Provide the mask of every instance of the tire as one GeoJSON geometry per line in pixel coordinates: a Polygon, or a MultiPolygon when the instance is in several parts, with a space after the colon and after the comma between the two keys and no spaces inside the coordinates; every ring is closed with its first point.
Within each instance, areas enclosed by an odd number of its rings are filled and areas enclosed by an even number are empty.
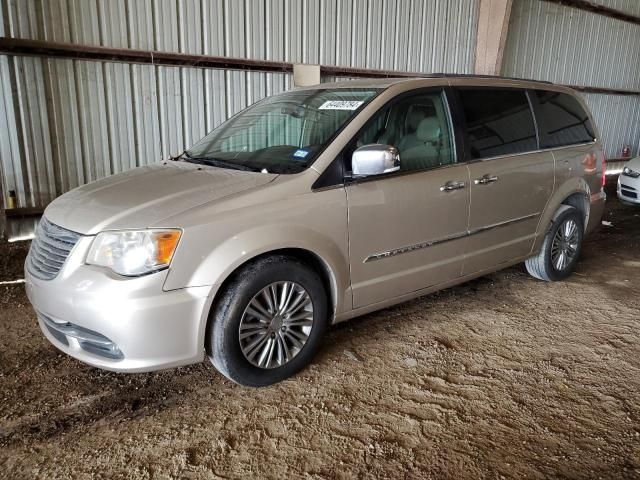
{"type": "Polygon", "coordinates": [[[565,279],[571,274],[580,255],[584,234],[584,217],[576,208],[566,205],[562,205],[554,217],[538,254],[526,260],[525,265],[529,274],[538,279],[546,281],[559,281],[565,279]],[[566,235],[568,225],[575,227],[575,238],[572,234],[568,242],[563,236],[563,231],[566,235]],[[557,251],[566,252],[564,262],[559,259],[557,251]],[[555,245],[553,239],[558,239],[555,245]],[[560,241],[560,247],[557,246],[560,241]]]}
{"type": "Polygon", "coordinates": [[[206,336],[206,351],[214,367],[227,378],[241,385],[255,387],[271,385],[292,376],[310,363],[319,348],[328,323],[327,293],[318,274],[301,261],[293,257],[282,255],[275,255],[261,258],[240,269],[231,279],[211,313],[206,336]],[[291,309],[286,311],[281,298],[288,298],[291,309]],[[281,307],[273,304],[274,288],[281,307]],[[252,347],[253,341],[258,342],[258,347],[252,347]],[[263,313],[269,313],[270,320],[263,313]],[[299,299],[300,304],[293,303],[299,299]],[[295,313],[284,315],[289,311],[295,313]]]}

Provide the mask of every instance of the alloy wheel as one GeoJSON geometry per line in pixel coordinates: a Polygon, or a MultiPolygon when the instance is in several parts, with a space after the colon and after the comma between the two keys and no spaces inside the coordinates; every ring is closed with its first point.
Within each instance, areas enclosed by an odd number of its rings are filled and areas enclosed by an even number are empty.
{"type": "Polygon", "coordinates": [[[247,306],[242,316],[239,327],[239,338],[241,350],[246,359],[253,365],[265,369],[277,368],[287,363],[300,353],[309,338],[313,327],[313,303],[309,294],[302,286],[294,282],[285,281],[273,283],[265,287],[253,297],[247,306]]]}
{"type": "Polygon", "coordinates": [[[570,265],[577,254],[579,240],[578,223],[573,219],[569,218],[563,222],[557,230],[554,236],[551,248],[551,258],[554,268],[558,271],[563,271],[570,265]]]}

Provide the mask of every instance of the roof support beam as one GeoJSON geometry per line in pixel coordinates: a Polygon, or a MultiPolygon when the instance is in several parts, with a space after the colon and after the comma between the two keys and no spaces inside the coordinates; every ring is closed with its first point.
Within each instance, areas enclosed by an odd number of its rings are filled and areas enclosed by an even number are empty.
{"type": "MultiPolygon", "coordinates": [[[[19,56],[32,56],[52,58],[68,58],[80,60],[114,62],[200,68],[206,68],[283,73],[293,73],[294,65],[290,62],[260,60],[169,52],[118,48],[90,45],[85,45],[6,37],[0,37],[0,54],[19,56]]],[[[382,70],[372,70],[361,68],[330,66],[320,65],[321,75],[378,78],[401,77],[417,77],[419,73],[382,70]]]]}
{"type": "MultiPolygon", "coordinates": [[[[51,58],[66,58],[91,61],[116,62],[189,67],[284,73],[289,74],[293,73],[293,64],[288,62],[257,60],[227,57],[220,57],[169,52],[126,49],[97,46],[92,46],[34,40],[0,37],[0,54],[15,56],[31,56],[51,58]]],[[[351,67],[320,65],[320,74],[326,76],[372,78],[413,78],[466,76],[463,74],[428,73],[370,69],[351,67]]],[[[584,92],[618,95],[640,95],[640,91],[575,85],[565,85],[584,92]]],[[[510,0],[480,0],[483,1],[512,1],[510,0]]],[[[485,77],[492,74],[480,74],[485,77]]]]}
{"type": "Polygon", "coordinates": [[[622,11],[612,8],[597,4],[595,2],[586,0],[540,0],[561,5],[587,11],[596,14],[605,16],[637,25],[640,25],[640,17],[626,13],[622,11]]]}
{"type": "Polygon", "coordinates": [[[480,0],[476,45],[475,73],[483,75],[500,75],[502,64],[502,60],[505,47],[512,4],[512,0],[480,0]]]}

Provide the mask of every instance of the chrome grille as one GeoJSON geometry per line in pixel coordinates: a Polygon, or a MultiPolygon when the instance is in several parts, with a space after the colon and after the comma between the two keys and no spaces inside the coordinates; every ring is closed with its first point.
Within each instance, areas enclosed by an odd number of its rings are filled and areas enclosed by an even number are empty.
{"type": "Polygon", "coordinates": [[[50,280],[56,277],[64,264],[69,254],[81,236],[76,233],[62,228],[50,222],[43,216],[36,230],[35,238],[32,242],[29,254],[27,260],[27,269],[34,276],[43,280],[50,280]]]}

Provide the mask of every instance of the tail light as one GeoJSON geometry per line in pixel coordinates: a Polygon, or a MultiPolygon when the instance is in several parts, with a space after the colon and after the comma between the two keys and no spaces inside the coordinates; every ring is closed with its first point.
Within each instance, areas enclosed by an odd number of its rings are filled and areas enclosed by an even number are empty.
{"type": "Polygon", "coordinates": [[[606,185],[606,160],[603,152],[601,151],[600,150],[600,154],[602,162],[602,187],[605,187],[606,185]]]}

